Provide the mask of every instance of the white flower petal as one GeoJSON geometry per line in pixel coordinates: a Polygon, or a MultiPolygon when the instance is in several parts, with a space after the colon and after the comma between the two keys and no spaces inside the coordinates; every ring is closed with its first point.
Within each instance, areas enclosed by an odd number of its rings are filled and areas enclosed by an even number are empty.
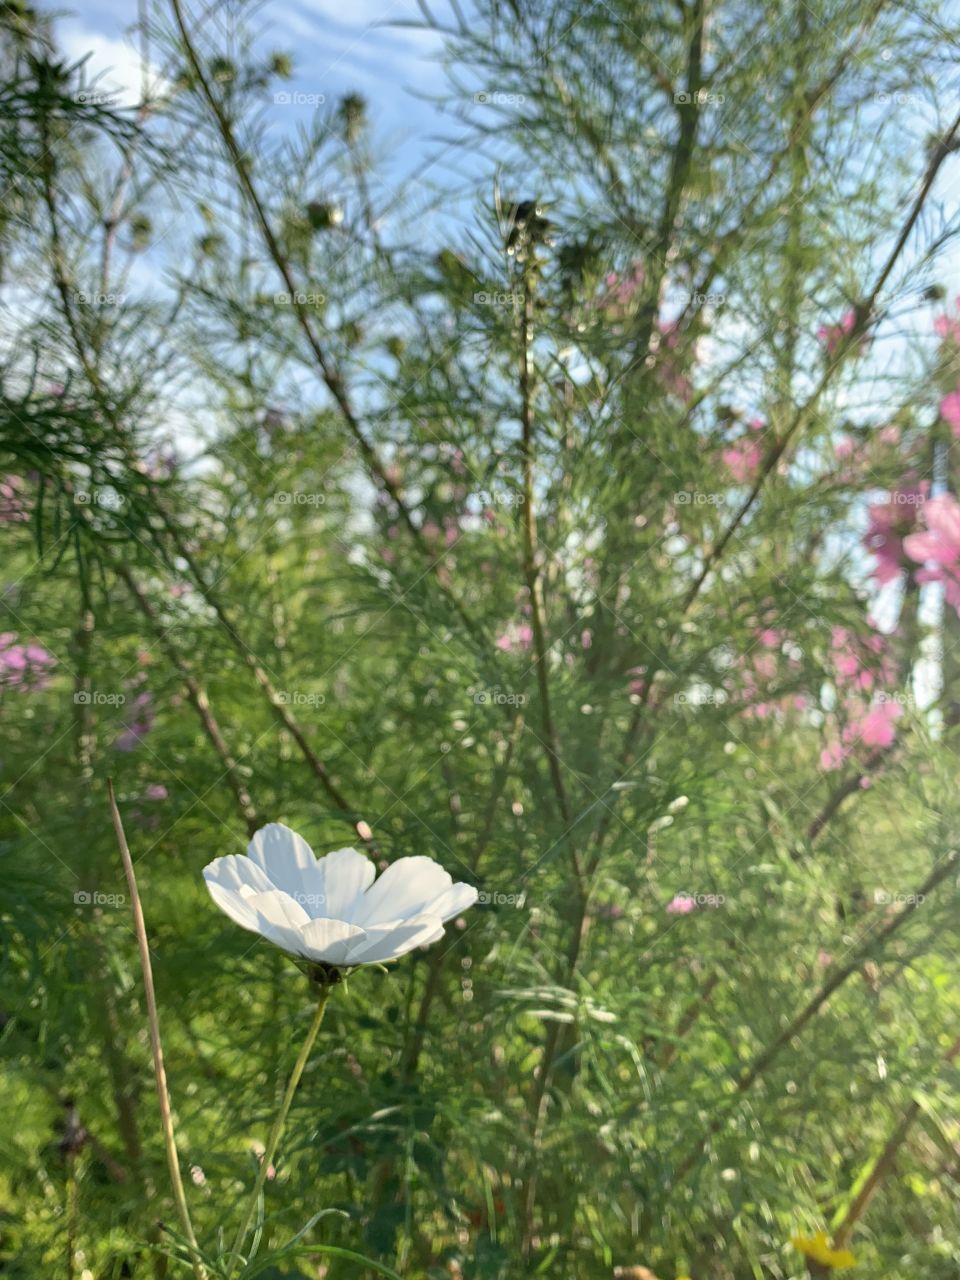
{"type": "Polygon", "coordinates": [[[260,927],[256,913],[250,907],[245,896],[235,889],[227,888],[213,880],[207,878],[206,883],[211,896],[218,907],[236,923],[244,928],[254,932],[260,932],[260,927]]]}
{"type": "Polygon", "coordinates": [[[347,965],[383,962],[399,957],[417,946],[430,944],[443,936],[443,923],[436,915],[421,915],[411,919],[366,928],[366,938],[354,944],[349,948],[346,960],[347,965]]]}
{"type": "Polygon", "coordinates": [[[323,899],[325,892],[323,873],[311,848],[303,838],[283,824],[271,823],[259,830],[248,844],[248,854],[251,860],[262,869],[274,886],[298,900],[318,901],[323,899]]]}
{"type": "Polygon", "coordinates": [[[457,882],[426,906],[427,913],[437,916],[445,922],[469,908],[477,901],[478,891],[475,887],[464,882],[457,882]]]}
{"type": "Polygon", "coordinates": [[[370,858],[352,848],[343,848],[327,854],[317,861],[324,878],[326,900],[322,911],[315,914],[341,921],[350,921],[359,901],[375,879],[375,866],[370,858]]]}
{"type": "Polygon", "coordinates": [[[301,954],[314,961],[335,965],[344,963],[352,944],[362,941],[366,936],[364,931],[356,926],[339,919],[314,918],[301,928],[302,949],[301,954]]]}
{"type": "Polygon", "coordinates": [[[267,939],[288,952],[299,955],[302,944],[302,927],[309,922],[309,915],[296,900],[283,891],[275,889],[268,892],[254,894],[244,897],[244,903],[256,913],[258,930],[267,939]]]}
{"type": "Polygon", "coordinates": [[[365,927],[370,924],[384,924],[418,915],[452,886],[452,877],[440,866],[427,856],[413,856],[399,859],[386,868],[353,911],[351,918],[353,922],[365,927]]]}
{"type": "Polygon", "coordinates": [[[227,855],[213,860],[203,871],[204,878],[209,882],[219,883],[223,888],[236,890],[244,886],[256,892],[268,891],[276,886],[269,876],[259,866],[244,855],[227,855]]]}

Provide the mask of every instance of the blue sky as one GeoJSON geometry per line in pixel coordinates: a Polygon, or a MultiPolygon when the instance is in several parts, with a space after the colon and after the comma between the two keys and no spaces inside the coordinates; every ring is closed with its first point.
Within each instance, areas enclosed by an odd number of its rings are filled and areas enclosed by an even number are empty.
{"type": "MultiPolygon", "coordinates": [[[[348,92],[359,92],[367,98],[377,144],[385,162],[384,175],[409,173],[437,150],[436,136],[450,128],[439,109],[416,95],[442,93],[446,80],[437,59],[443,43],[434,33],[398,28],[389,24],[423,20],[415,0],[272,0],[256,12],[255,25],[262,48],[290,53],[295,65],[295,76],[288,86],[292,94],[323,95],[329,103],[348,92]]],[[[55,26],[61,47],[72,61],[90,53],[89,74],[105,72],[104,87],[136,91],[139,84],[139,52],[128,33],[136,11],[130,0],[86,0],[67,11],[55,26]]],[[[273,107],[275,127],[290,130],[312,113],[308,104],[273,107]]],[[[442,4],[435,11],[444,17],[442,4]]]]}

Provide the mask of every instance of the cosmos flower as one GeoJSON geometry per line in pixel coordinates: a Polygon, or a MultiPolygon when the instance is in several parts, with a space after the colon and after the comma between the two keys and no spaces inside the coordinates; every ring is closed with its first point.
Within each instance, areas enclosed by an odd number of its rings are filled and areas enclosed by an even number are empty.
{"type": "Polygon", "coordinates": [[[238,925],[259,934],[297,959],[334,968],[388,962],[419,946],[429,945],[442,937],[444,923],[475,903],[478,890],[465,883],[453,883],[451,875],[426,855],[398,858],[375,880],[375,865],[366,855],[352,848],[341,848],[318,859],[303,838],[282,824],[272,823],[257,832],[248,846],[248,856],[232,855],[217,858],[203,870],[208,889],[216,904],[238,925]]]}
{"type": "Polygon", "coordinates": [[[819,1231],[810,1236],[799,1234],[791,1238],[791,1243],[806,1257],[823,1267],[841,1270],[855,1265],[854,1255],[847,1249],[834,1249],[830,1245],[826,1232],[819,1231]]]}

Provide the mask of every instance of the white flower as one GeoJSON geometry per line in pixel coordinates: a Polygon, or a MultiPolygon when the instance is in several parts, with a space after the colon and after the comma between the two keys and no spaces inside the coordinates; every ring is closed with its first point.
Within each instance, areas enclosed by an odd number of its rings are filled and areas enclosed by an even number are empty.
{"type": "Polygon", "coordinates": [[[441,938],[444,923],[473,904],[478,890],[465,883],[453,883],[451,876],[428,856],[398,858],[375,880],[375,865],[366,855],[352,848],[342,848],[317,859],[304,839],[282,824],[272,823],[259,830],[248,845],[248,856],[232,855],[217,858],[204,869],[204,877],[214,902],[237,924],[260,935],[292,955],[319,964],[340,967],[386,962],[441,938]]]}

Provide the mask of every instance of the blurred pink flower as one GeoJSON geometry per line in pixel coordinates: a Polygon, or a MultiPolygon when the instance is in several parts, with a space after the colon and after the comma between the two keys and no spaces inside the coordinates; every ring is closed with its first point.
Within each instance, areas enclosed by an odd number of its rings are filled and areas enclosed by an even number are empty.
{"type": "Polygon", "coordinates": [[[943,398],[940,403],[939,410],[941,418],[950,426],[955,437],[960,437],[960,390],[955,390],[943,398]]]}
{"type": "Polygon", "coordinates": [[[685,893],[681,893],[676,895],[667,905],[665,909],[668,914],[687,914],[695,910],[697,905],[695,899],[685,893]]]}
{"type": "Polygon", "coordinates": [[[47,685],[49,672],[57,663],[56,658],[43,647],[35,643],[17,644],[17,633],[2,633],[0,637],[0,686],[16,689],[20,692],[33,692],[43,690],[47,685]]]}
{"type": "Polygon", "coordinates": [[[748,437],[743,437],[721,452],[721,459],[730,471],[735,484],[743,484],[752,480],[763,459],[763,448],[759,442],[748,437]]]}
{"type": "Polygon", "coordinates": [[[146,787],[144,795],[147,799],[159,801],[168,798],[168,793],[167,788],[162,784],[151,784],[146,787]]]}
{"type": "Polygon", "coordinates": [[[825,346],[829,354],[833,355],[842,342],[854,329],[856,322],[856,312],[851,309],[845,313],[838,324],[821,326],[817,333],[817,337],[825,346]]]}

